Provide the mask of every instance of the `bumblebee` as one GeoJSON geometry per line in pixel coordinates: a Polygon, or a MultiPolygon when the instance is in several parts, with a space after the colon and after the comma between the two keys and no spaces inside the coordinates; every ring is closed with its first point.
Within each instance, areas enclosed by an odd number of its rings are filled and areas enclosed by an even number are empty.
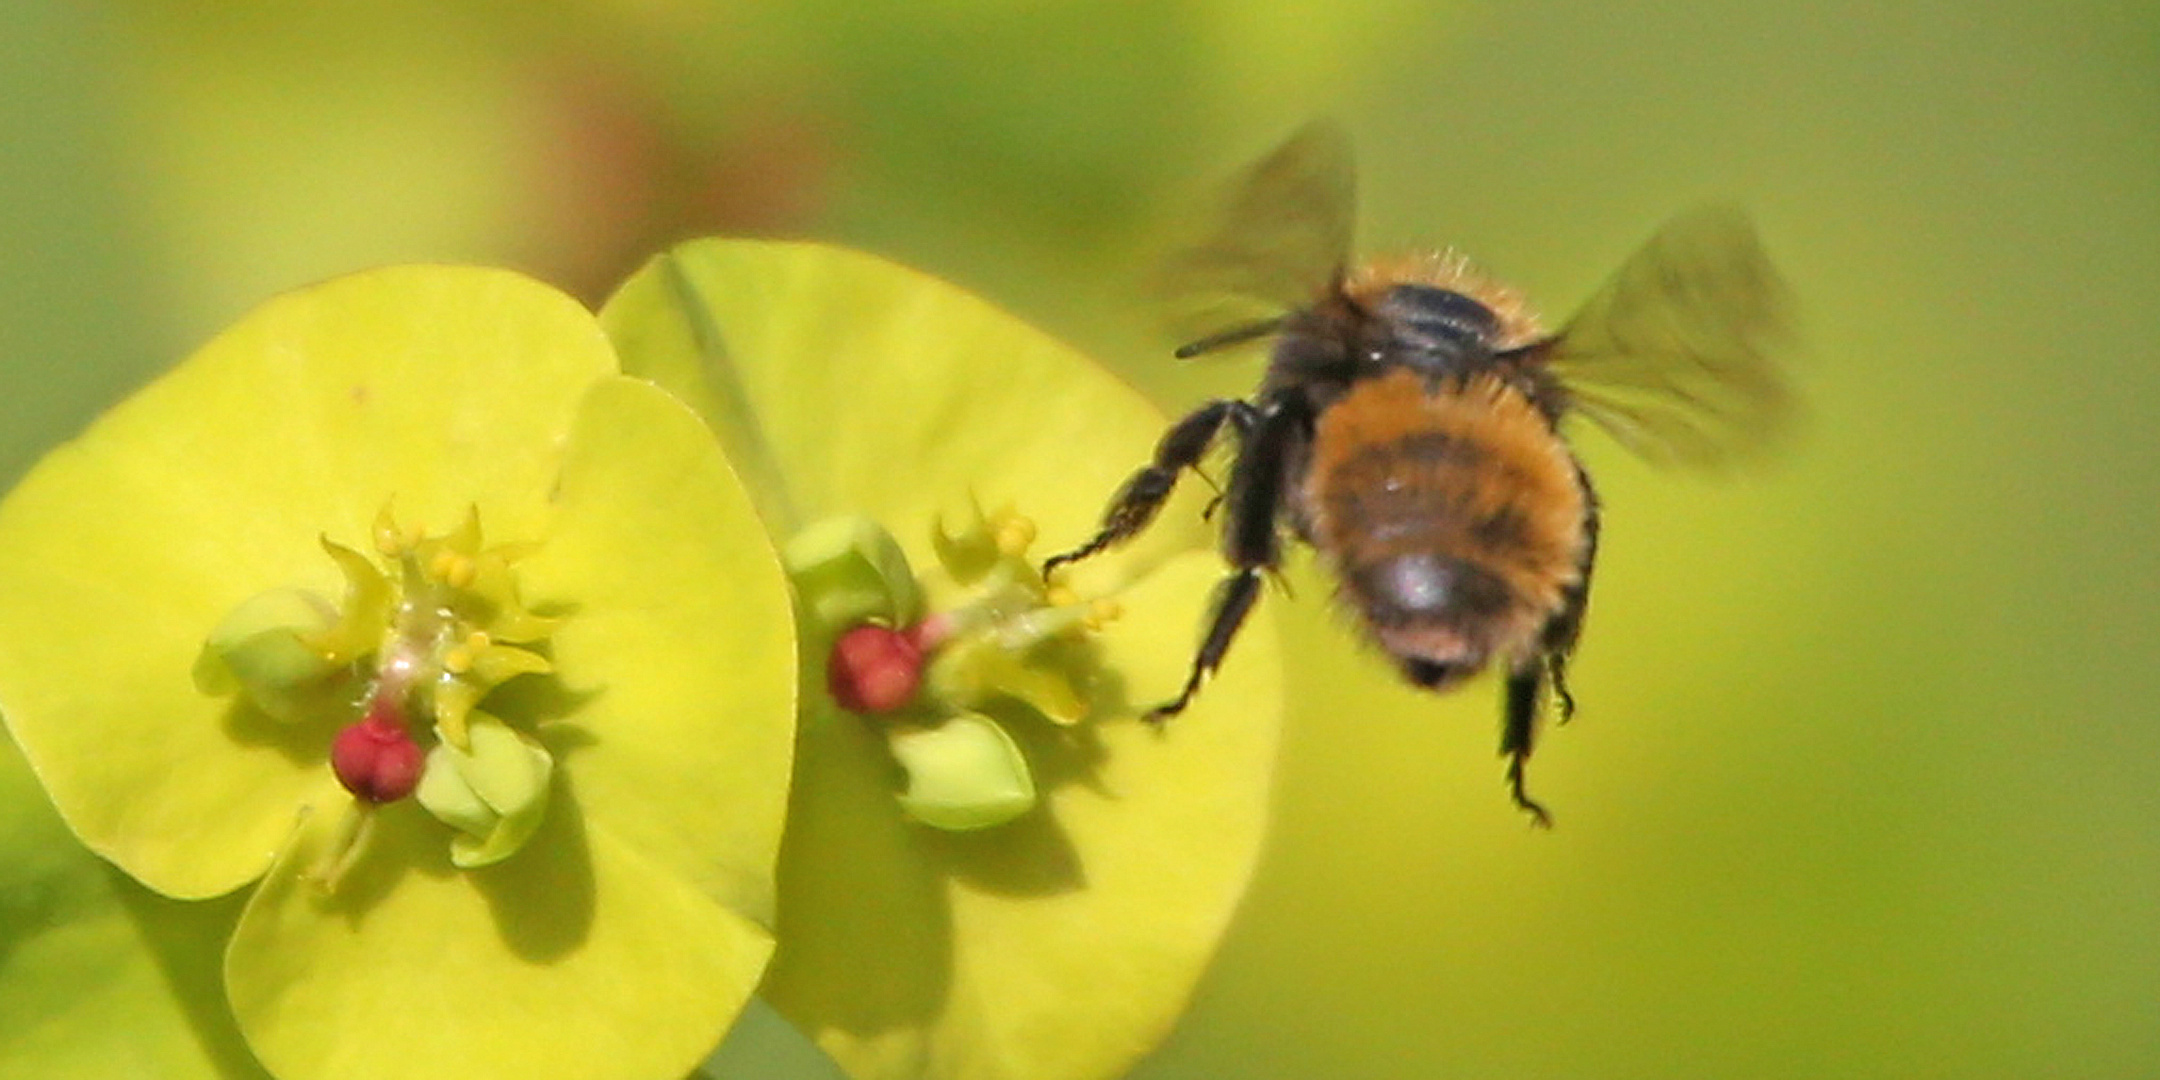
{"type": "Polygon", "coordinates": [[[1789,396],[1774,357],[1787,338],[1787,293],[1744,215],[1728,208],[1700,208],[1666,223],[1558,332],[1547,331],[1518,294],[1455,254],[1423,254],[1354,266],[1349,260],[1354,193],[1348,143],[1338,128],[1311,124],[1235,179],[1213,231],[1168,265],[1173,291],[1261,309],[1176,350],[1180,358],[1272,339],[1265,379],[1252,397],[1210,400],[1176,422],[1113,497],[1093,538],[1045,562],[1045,574],[1131,538],[1150,524],[1186,470],[1197,471],[1219,440],[1235,444],[1226,484],[1209,513],[1221,513],[1221,551],[1230,566],[1182,691],[1146,714],[1157,723],[1182,711],[1219,665],[1293,536],[1312,547],[1337,581],[1340,602],[1412,685],[1445,691],[1496,663],[1506,673],[1500,744],[1512,801],[1542,826],[1551,818],[1526,790],[1523,772],[1549,707],[1564,721],[1575,711],[1566,670],[1583,628],[1600,530],[1600,504],[1590,478],[1560,428],[1580,415],[1652,461],[1711,465],[1763,441],[1788,411],[1789,396]]]}

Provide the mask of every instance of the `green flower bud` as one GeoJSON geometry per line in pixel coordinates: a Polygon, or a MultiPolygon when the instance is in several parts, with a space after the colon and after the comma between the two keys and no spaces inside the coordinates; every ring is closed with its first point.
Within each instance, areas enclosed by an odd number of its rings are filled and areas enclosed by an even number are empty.
{"type": "Polygon", "coordinates": [[[242,695],[269,716],[287,722],[305,717],[321,701],[324,689],[342,666],[317,644],[339,621],[337,611],[322,597],[302,589],[284,588],[257,594],[230,611],[209,634],[192,669],[197,690],[213,696],[242,695]]]}
{"type": "Polygon", "coordinates": [[[553,770],[553,757],[541,744],[482,711],[472,711],[465,719],[470,750],[461,750],[446,739],[433,748],[413,797],[437,819],[460,831],[451,844],[452,862],[461,868],[471,869],[496,863],[519,851],[544,818],[553,770]]]}
{"type": "Polygon", "coordinates": [[[979,713],[959,713],[932,727],[895,732],[889,741],[893,754],[908,776],[908,787],[899,798],[902,808],[917,820],[940,829],[963,831],[987,828],[1009,822],[1030,810],[1038,800],[1032,774],[1020,749],[1000,725],[979,713]]]}
{"type": "Polygon", "coordinates": [[[907,626],[920,617],[923,601],[915,576],[897,542],[880,525],[866,517],[850,516],[822,520],[800,531],[786,542],[781,555],[802,607],[814,625],[831,634],[870,620],[892,626],[907,626]]]}

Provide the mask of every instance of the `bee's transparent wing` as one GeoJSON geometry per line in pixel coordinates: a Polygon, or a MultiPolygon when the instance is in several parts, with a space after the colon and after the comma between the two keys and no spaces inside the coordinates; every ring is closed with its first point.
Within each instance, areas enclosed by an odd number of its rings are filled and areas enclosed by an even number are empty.
{"type": "Polygon", "coordinates": [[[1792,344],[1789,291],[1769,261],[1748,218],[1735,208],[1715,206],[1696,209],[1669,222],[1594,295],[1559,335],[1531,351],[1567,387],[1572,408],[1642,456],[1657,463],[1711,465],[1769,444],[1790,424],[1795,404],[1778,362],[1792,344]]]}
{"type": "Polygon", "coordinates": [[[1348,136],[1339,126],[1327,121],[1313,121],[1233,177],[1218,197],[1216,214],[1202,224],[1195,239],[1164,261],[1151,288],[1168,307],[1169,328],[1185,342],[1264,321],[1310,303],[1319,290],[1347,265],[1352,245],[1355,210],[1355,169],[1348,136]]]}

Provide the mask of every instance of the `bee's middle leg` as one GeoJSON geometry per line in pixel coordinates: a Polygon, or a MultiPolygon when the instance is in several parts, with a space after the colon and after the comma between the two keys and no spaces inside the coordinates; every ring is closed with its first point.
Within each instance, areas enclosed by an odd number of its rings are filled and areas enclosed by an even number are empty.
{"type": "Polygon", "coordinates": [[[1264,575],[1279,566],[1281,541],[1278,523],[1291,458],[1303,454],[1303,441],[1309,437],[1307,415],[1295,399],[1284,398],[1258,405],[1240,426],[1244,441],[1222,500],[1226,513],[1222,551],[1234,569],[1218,589],[1209,627],[1178,697],[1149,711],[1144,718],[1157,723],[1181,712],[1219,665],[1258,598],[1264,575]]]}

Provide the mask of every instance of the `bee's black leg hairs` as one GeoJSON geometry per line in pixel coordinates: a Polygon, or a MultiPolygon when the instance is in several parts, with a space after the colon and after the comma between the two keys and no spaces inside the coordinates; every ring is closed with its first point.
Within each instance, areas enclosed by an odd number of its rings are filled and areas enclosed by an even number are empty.
{"type": "Polygon", "coordinates": [[[1222,551],[1234,570],[1219,589],[1208,629],[1178,698],[1150,710],[1144,718],[1157,723],[1181,712],[1220,663],[1258,596],[1264,573],[1276,570],[1280,560],[1280,510],[1290,459],[1303,457],[1303,445],[1310,437],[1310,417],[1301,397],[1283,395],[1264,399],[1239,426],[1244,443],[1232,468],[1224,500],[1226,512],[1222,551]]]}
{"type": "Polygon", "coordinates": [[[1210,401],[1174,424],[1158,442],[1151,462],[1134,473],[1112,497],[1098,533],[1080,547],[1050,557],[1042,567],[1046,577],[1059,566],[1083,559],[1138,533],[1150,523],[1174,489],[1182,471],[1195,466],[1205,456],[1225,421],[1242,434],[1254,424],[1255,406],[1241,400],[1221,399],[1210,401]]]}
{"type": "Polygon", "coordinates": [[[1565,670],[1585,618],[1600,523],[1598,503],[1587,476],[1577,469],[1585,500],[1584,547],[1576,580],[1565,592],[1562,607],[1542,629],[1539,655],[1515,667],[1508,679],[1501,753],[1508,758],[1507,781],[1515,804],[1532,815],[1538,825],[1550,827],[1550,815],[1525,791],[1524,770],[1534,745],[1538,716],[1548,684],[1557,700],[1560,721],[1565,722],[1572,714],[1576,704],[1565,683],[1565,670]]]}
{"type": "Polygon", "coordinates": [[[1585,509],[1583,522],[1584,547],[1575,581],[1564,594],[1562,610],[1546,625],[1541,639],[1544,661],[1558,705],[1559,720],[1564,723],[1573,716],[1575,702],[1565,683],[1565,670],[1580,634],[1586,612],[1600,529],[1600,511],[1596,495],[1587,475],[1578,467],[1577,476],[1585,498],[1585,509]]]}
{"type": "Polygon", "coordinates": [[[1184,710],[1205,681],[1219,665],[1229,646],[1258,597],[1263,574],[1258,567],[1238,571],[1226,578],[1218,589],[1207,634],[1196,656],[1187,680],[1178,696],[1174,700],[1150,709],[1143,718],[1152,723],[1162,722],[1184,710]]]}
{"type": "Polygon", "coordinates": [[[1537,715],[1543,695],[1546,672],[1543,659],[1539,658],[1510,673],[1506,685],[1506,703],[1500,751],[1508,760],[1506,778],[1514,804],[1532,816],[1534,824],[1550,828],[1551,818],[1543,806],[1528,796],[1525,788],[1524,769],[1534,743],[1537,715]]]}

